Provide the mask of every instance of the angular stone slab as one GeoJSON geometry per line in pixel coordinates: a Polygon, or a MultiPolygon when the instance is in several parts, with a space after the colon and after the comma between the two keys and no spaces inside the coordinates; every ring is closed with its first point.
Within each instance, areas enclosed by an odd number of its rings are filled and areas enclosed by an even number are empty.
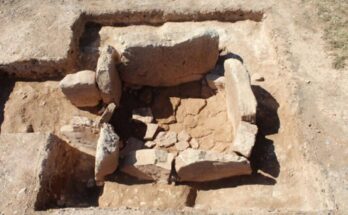
{"type": "Polygon", "coordinates": [[[188,186],[176,186],[164,184],[136,184],[131,186],[127,185],[110,182],[106,182],[104,186],[103,193],[99,199],[99,207],[104,208],[117,208],[121,207],[138,208],[147,208],[163,210],[172,209],[183,209],[189,202],[191,188],[188,186]],[[130,197],[132,198],[125,198],[125,196],[130,197]]]}
{"type": "Polygon", "coordinates": [[[119,162],[120,139],[118,135],[114,132],[113,128],[110,124],[104,123],[102,126],[99,137],[97,146],[95,162],[95,178],[96,182],[101,184],[104,180],[105,176],[106,176],[112,173],[117,169],[119,162]]]}
{"type": "Polygon", "coordinates": [[[251,174],[251,168],[249,162],[243,157],[233,154],[223,154],[212,152],[200,150],[190,149],[186,149],[185,151],[181,152],[175,161],[175,167],[178,177],[178,181],[183,181],[202,182],[216,180],[234,176],[251,174]]]}
{"type": "Polygon", "coordinates": [[[140,150],[134,151],[125,156],[120,169],[123,172],[142,180],[161,181],[168,181],[171,170],[173,159],[174,161],[174,155],[165,151],[157,149],[144,149],[140,150]]]}
{"type": "Polygon", "coordinates": [[[242,121],[238,127],[236,133],[232,146],[232,151],[238,152],[239,153],[243,155],[243,156],[250,157],[252,149],[255,143],[258,130],[257,126],[247,122],[242,121]]]}
{"type": "Polygon", "coordinates": [[[137,85],[160,86],[172,86],[187,82],[201,79],[203,75],[213,69],[217,61],[219,53],[218,46],[219,40],[219,36],[217,32],[213,30],[202,28],[183,28],[172,23],[167,23],[160,27],[142,26],[133,26],[121,28],[115,27],[103,27],[100,32],[101,42],[101,46],[109,44],[115,48],[120,53],[121,59],[121,63],[118,67],[123,81],[129,84],[137,85]]]}
{"type": "Polygon", "coordinates": [[[230,58],[224,62],[225,73],[225,77],[226,99],[227,105],[228,115],[233,124],[236,126],[241,120],[253,123],[255,123],[256,117],[256,112],[257,102],[255,97],[252,91],[251,86],[249,74],[243,64],[239,60],[230,58]]]}

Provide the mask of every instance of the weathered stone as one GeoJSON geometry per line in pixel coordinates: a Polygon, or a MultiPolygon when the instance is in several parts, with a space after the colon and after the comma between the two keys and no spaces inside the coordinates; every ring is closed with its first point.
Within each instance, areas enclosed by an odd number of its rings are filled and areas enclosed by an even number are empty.
{"type": "Polygon", "coordinates": [[[237,130],[232,146],[232,150],[237,152],[247,157],[251,156],[250,155],[255,142],[256,135],[258,130],[256,126],[247,122],[241,122],[238,127],[237,130]]]}
{"type": "Polygon", "coordinates": [[[190,140],[190,146],[194,149],[198,149],[199,147],[199,141],[198,143],[197,139],[193,138],[190,140]]]}
{"type": "Polygon", "coordinates": [[[148,141],[143,145],[148,148],[152,148],[156,146],[156,143],[153,141],[148,141]]]}
{"type": "Polygon", "coordinates": [[[100,184],[104,181],[104,177],[112,173],[117,169],[119,161],[119,156],[120,140],[118,136],[114,131],[110,124],[104,123],[101,129],[96,152],[95,165],[95,178],[96,182],[100,184]]]}
{"type": "Polygon", "coordinates": [[[191,136],[185,131],[184,130],[178,133],[178,141],[184,141],[189,142],[191,140],[191,136]]]}
{"type": "Polygon", "coordinates": [[[17,214],[34,214],[34,210],[44,210],[51,206],[60,202],[67,206],[71,205],[73,198],[79,198],[83,195],[86,195],[86,185],[81,176],[88,178],[93,176],[93,158],[69,147],[67,144],[54,135],[46,133],[20,133],[16,134],[0,134],[0,162],[1,166],[0,171],[1,190],[0,201],[0,213],[9,214],[13,214],[15,210],[17,214]]]}
{"type": "Polygon", "coordinates": [[[137,184],[130,186],[117,183],[110,182],[106,182],[104,187],[103,192],[99,199],[99,207],[104,208],[134,207],[135,208],[140,207],[150,209],[166,210],[171,209],[184,209],[186,205],[190,200],[190,196],[189,196],[191,188],[188,186],[182,185],[178,186],[163,184],[137,184]],[[126,195],[132,198],[125,198],[126,195]]]}
{"type": "Polygon", "coordinates": [[[100,93],[97,87],[96,83],[95,72],[88,70],[84,70],[73,74],[66,75],[64,79],[60,83],[59,85],[65,95],[71,102],[73,104],[78,107],[92,107],[97,106],[101,98],[100,93]]]}
{"type": "Polygon", "coordinates": [[[177,141],[177,133],[170,131],[166,132],[160,132],[157,136],[155,140],[154,140],[158,146],[163,147],[169,147],[174,145],[177,141]]]}
{"type": "Polygon", "coordinates": [[[99,33],[101,38],[101,44],[109,44],[114,47],[120,52],[121,58],[121,63],[118,67],[123,81],[132,84],[137,84],[153,86],[172,86],[187,82],[201,79],[204,74],[213,69],[217,61],[219,53],[218,48],[219,36],[216,31],[203,28],[192,29],[173,27],[171,23],[166,23],[160,27],[138,26],[136,30],[133,26],[123,28],[107,27],[103,27],[99,33]]]}
{"type": "Polygon", "coordinates": [[[125,146],[121,151],[120,154],[121,157],[123,157],[133,151],[135,151],[143,148],[144,147],[144,143],[143,141],[138,139],[134,137],[131,137],[127,139],[125,146]]]}
{"type": "Polygon", "coordinates": [[[140,121],[144,123],[150,123],[152,122],[154,118],[152,112],[150,108],[139,108],[132,111],[132,119],[135,120],[140,121]]]}
{"type": "Polygon", "coordinates": [[[180,141],[176,143],[175,146],[178,151],[182,151],[190,147],[189,143],[186,141],[180,141]]]}
{"type": "Polygon", "coordinates": [[[116,69],[116,58],[118,58],[116,50],[112,46],[107,45],[107,46],[101,48],[96,71],[96,81],[99,88],[101,92],[101,96],[103,100],[103,102],[108,104],[112,102],[119,106],[120,99],[122,94],[122,84],[117,70],[116,69]]]}
{"type": "Polygon", "coordinates": [[[249,162],[243,157],[233,154],[223,154],[207,151],[191,149],[187,149],[180,153],[175,162],[175,167],[180,181],[193,181],[200,182],[216,180],[229,177],[240,175],[244,175],[251,174],[251,168],[249,162]]]}
{"type": "Polygon", "coordinates": [[[250,78],[248,73],[246,69],[242,63],[238,60],[234,59],[229,59],[224,62],[226,82],[225,80],[226,96],[228,115],[234,126],[238,125],[238,123],[242,120],[254,123],[256,119],[256,109],[257,103],[254,95],[251,89],[250,78]]]}
{"type": "Polygon", "coordinates": [[[159,126],[157,124],[149,123],[145,125],[147,126],[146,131],[144,138],[146,140],[153,140],[153,139],[155,135],[158,130],[159,126]]]}
{"type": "Polygon", "coordinates": [[[116,107],[115,103],[110,103],[106,108],[101,116],[98,120],[98,126],[100,126],[104,123],[108,123],[111,119],[116,108],[116,107]]]}
{"type": "Polygon", "coordinates": [[[157,149],[143,149],[141,150],[133,151],[126,156],[123,161],[121,167],[121,171],[142,180],[161,181],[168,181],[171,170],[171,166],[174,159],[174,155],[165,151],[157,149]]]}

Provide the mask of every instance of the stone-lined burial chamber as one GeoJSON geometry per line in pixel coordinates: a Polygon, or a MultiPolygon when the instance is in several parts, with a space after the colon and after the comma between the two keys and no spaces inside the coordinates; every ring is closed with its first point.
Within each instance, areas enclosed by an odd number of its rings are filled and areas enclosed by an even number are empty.
{"type": "MultiPolygon", "coordinates": [[[[96,157],[95,170],[97,185],[103,185],[108,175],[114,173],[125,174],[142,181],[155,181],[159,183],[182,182],[200,182],[216,180],[234,176],[251,174],[249,158],[255,139],[257,129],[255,125],[256,101],[251,89],[249,75],[242,62],[234,58],[220,59],[219,54],[219,33],[203,26],[195,29],[177,28],[168,23],[160,27],[140,26],[118,27],[101,27],[99,55],[96,71],[83,71],[68,75],[61,81],[60,87],[67,98],[78,107],[91,107],[101,104],[107,105],[104,112],[96,122],[85,123],[88,119],[81,118],[79,123],[75,121],[61,128],[61,134],[70,145],[96,157]]],[[[109,195],[105,188],[103,195],[109,195]]]]}

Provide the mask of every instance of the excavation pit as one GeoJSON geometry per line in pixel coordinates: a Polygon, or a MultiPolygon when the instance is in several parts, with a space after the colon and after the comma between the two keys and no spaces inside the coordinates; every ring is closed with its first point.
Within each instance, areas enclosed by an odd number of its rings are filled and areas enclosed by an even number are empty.
{"type": "MultiPolygon", "coordinates": [[[[87,38],[80,51],[80,59],[89,59],[87,63],[82,60],[80,64],[81,68],[95,70],[99,63],[99,59],[109,59],[101,54],[104,47],[111,47],[118,53],[110,67],[102,67],[116,69],[123,87],[117,87],[121,100],[117,104],[110,122],[121,141],[120,148],[120,164],[115,172],[105,178],[104,190],[99,199],[99,203],[93,202],[89,204],[103,207],[121,207],[131,200],[116,198],[113,194],[116,190],[125,196],[140,195],[129,207],[141,207],[146,196],[142,196],[142,191],[159,189],[152,195],[161,200],[169,194],[162,191],[167,189],[178,194],[180,204],[174,209],[180,209],[186,206],[194,207],[197,194],[196,182],[208,182],[243,175],[251,175],[250,157],[257,131],[255,123],[256,113],[256,101],[251,89],[250,79],[246,66],[253,68],[255,64],[245,65],[241,57],[230,52],[236,44],[243,42],[245,47],[236,51],[249,59],[261,57],[262,53],[254,52],[250,41],[242,41],[243,35],[262,35],[260,24],[249,21],[234,24],[210,21],[197,23],[169,23],[162,26],[154,26],[100,27],[97,38],[87,38]],[[139,39],[139,31],[150,36],[139,39]],[[169,35],[178,27],[181,26],[177,34],[169,35]],[[86,58],[84,50],[89,50],[90,58],[86,58]],[[149,128],[157,127],[154,132],[148,132],[149,128]],[[190,28],[195,29],[192,35],[190,28]],[[229,36],[236,39],[230,41],[229,36]],[[167,182],[174,184],[166,186],[167,182]],[[175,41],[169,37],[176,37],[175,41]]],[[[70,145],[85,153],[94,156],[99,133],[93,130],[91,136],[79,136],[71,141],[65,139],[70,145]]],[[[64,204],[60,202],[47,206],[47,208],[80,206],[77,198],[74,204],[64,204]]],[[[171,209],[171,204],[164,203],[160,206],[148,204],[150,208],[171,209]]],[[[61,128],[68,123],[66,119],[63,123],[59,118],[53,128],[61,128]]],[[[99,117],[91,117],[91,113],[84,114],[79,117],[86,116],[96,123],[99,117]]],[[[44,128],[39,124],[33,124],[35,132],[44,128]]],[[[102,95],[98,107],[102,106],[101,100],[106,103],[108,98],[102,95]]],[[[84,181],[94,186],[89,175],[84,181]]],[[[91,110],[81,106],[79,110],[91,110]]],[[[83,135],[83,128],[78,135],[83,135]]],[[[102,86],[98,82],[99,91],[102,86]]],[[[97,188],[91,190],[97,192],[97,188]]]]}

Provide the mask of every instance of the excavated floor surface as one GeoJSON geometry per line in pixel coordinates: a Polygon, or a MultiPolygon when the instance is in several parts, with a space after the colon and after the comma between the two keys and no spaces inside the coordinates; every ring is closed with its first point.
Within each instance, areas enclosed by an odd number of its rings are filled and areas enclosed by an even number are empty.
{"type": "MultiPolygon", "coordinates": [[[[232,125],[227,118],[225,94],[223,90],[215,92],[200,81],[197,81],[173,87],[159,88],[146,87],[139,90],[131,90],[124,93],[121,101],[121,105],[112,119],[112,123],[115,127],[116,132],[125,140],[131,137],[136,137],[143,140],[146,129],[146,125],[140,122],[136,122],[132,120],[132,110],[146,107],[151,108],[155,121],[159,126],[161,130],[178,132],[185,131],[192,137],[198,140],[201,149],[206,150],[210,150],[218,152],[227,152],[230,148],[233,140],[232,129],[232,125]]],[[[175,147],[171,146],[168,151],[175,151],[175,147]]]]}

